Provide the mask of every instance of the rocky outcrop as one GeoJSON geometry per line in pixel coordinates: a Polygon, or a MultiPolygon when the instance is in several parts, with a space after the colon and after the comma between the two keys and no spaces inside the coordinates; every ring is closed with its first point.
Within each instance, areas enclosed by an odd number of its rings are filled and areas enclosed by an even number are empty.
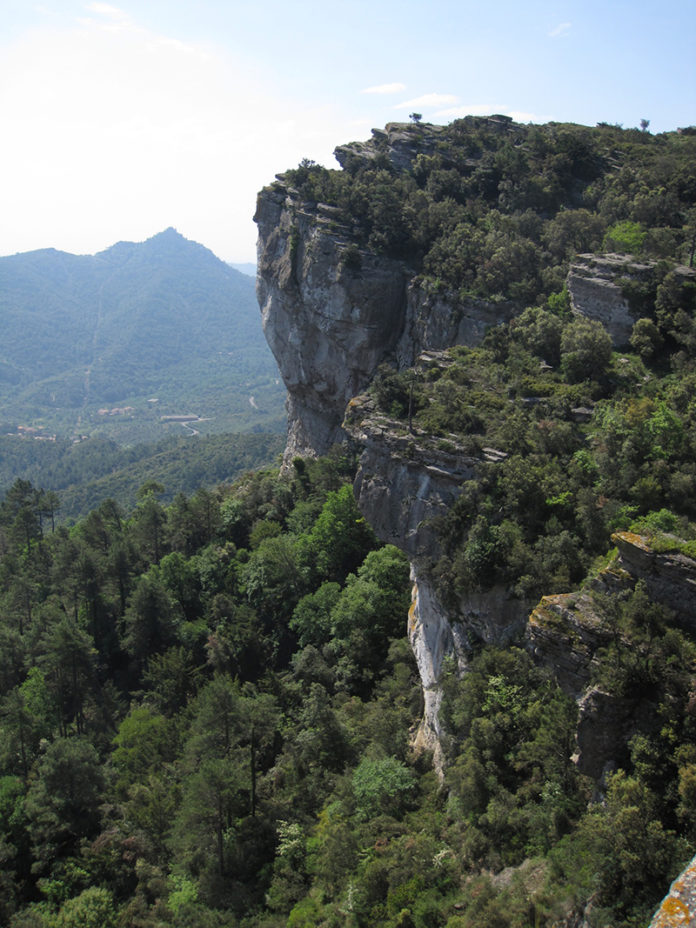
{"type": "MultiPolygon", "coordinates": [[[[442,159],[445,166],[451,165],[446,156],[437,144],[446,127],[429,123],[393,123],[386,124],[384,130],[373,129],[371,138],[365,141],[353,142],[336,147],[334,154],[341,167],[350,170],[356,160],[377,163],[384,161],[398,171],[411,170],[419,155],[432,155],[437,153],[442,159]]],[[[502,135],[516,136],[516,127],[511,117],[497,114],[485,118],[488,129],[502,135]]],[[[478,163],[478,158],[471,158],[464,162],[475,168],[478,163]]]]}
{"type": "Polygon", "coordinates": [[[383,130],[373,128],[370,140],[349,143],[336,147],[334,154],[341,167],[349,169],[355,160],[374,162],[384,159],[397,171],[410,170],[419,154],[432,155],[437,149],[438,136],[444,131],[444,127],[435,125],[419,126],[412,123],[388,123],[383,130]]]}
{"type": "MultiPolygon", "coordinates": [[[[696,561],[679,551],[679,539],[673,539],[674,549],[663,551],[657,551],[648,539],[631,532],[618,532],[611,537],[618,550],[617,568],[626,572],[635,581],[642,580],[651,599],[672,611],[674,621],[692,634],[696,633],[696,615],[692,606],[696,600],[696,561]]],[[[670,545],[666,535],[661,541],[670,545]]]]}
{"type": "MultiPolygon", "coordinates": [[[[615,347],[619,348],[628,346],[634,325],[639,317],[651,314],[660,283],[666,270],[654,261],[639,262],[633,257],[622,254],[580,254],[570,268],[566,283],[570,297],[572,310],[578,314],[601,322],[612,337],[615,347]]],[[[670,275],[676,288],[692,287],[696,279],[696,269],[679,265],[672,268],[670,275]]]]}
{"type": "MultiPolygon", "coordinates": [[[[304,201],[283,175],[259,194],[255,218],[259,230],[257,290],[264,330],[288,391],[288,439],[284,459],[286,468],[295,456],[323,454],[349,433],[361,446],[362,454],[355,484],[358,504],[380,539],[400,547],[411,560],[415,594],[408,629],[422,678],[426,710],[419,740],[433,748],[438,744],[439,677],[444,654],[454,653],[462,664],[471,640],[497,641],[522,627],[527,606],[499,591],[461,604],[461,620],[450,620],[429,577],[429,569],[440,553],[437,524],[455,500],[463,483],[472,477],[477,462],[454,441],[435,442],[421,434],[413,434],[376,413],[366,397],[357,396],[368,386],[380,364],[387,361],[401,370],[415,365],[425,354],[458,345],[479,345],[489,327],[508,321],[520,308],[506,301],[490,302],[429,289],[404,263],[358,248],[335,208],[304,201]]],[[[396,170],[408,170],[419,155],[435,152],[440,127],[391,124],[367,141],[339,147],[335,156],[347,169],[355,159],[387,159],[396,170]]],[[[500,131],[508,131],[507,122],[500,121],[500,131]]]]}
{"type": "Polygon", "coordinates": [[[628,280],[649,283],[653,276],[654,264],[639,263],[625,255],[609,254],[603,255],[585,254],[579,256],[571,266],[567,279],[572,309],[576,313],[601,322],[610,334],[616,347],[627,347],[636,318],[632,312],[622,282],[628,280]]]}
{"type": "Polygon", "coordinates": [[[529,616],[525,634],[528,649],[538,663],[553,672],[564,691],[579,701],[589,685],[593,657],[598,649],[609,644],[612,636],[601,611],[595,606],[590,592],[544,596],[529,616]]]}
{"type": "Polygon", "coordinates": [[[654,915],[648,928],[694,928],[696,924],[696,858],[694,858],[672,884],[669,892],[654,915]]]}
{"type": "Polygon", "coordinates": [[[408,284],[402,331],[395,349],[395,360],[399,369],[413,366],[424,352],[439,351],[458,345],[476,346],[480,344],[489,328],[508,322],[520,311],[520,307],[509,301],[487,301],[470,297],[463,298],[453,293],[432,292],[417,277],[408,284]]]}
{"type": "Polygon", "coordinates": [[[277,361],[288,392],[289,430],[285,461],[297,455],[321,454],[342,437],[341,424],[347,402],[368,384],[381,360],[394,348],[402,331],[407,273],[401,263],[365,253],[360,256],[360,273],[356,273],[344,259],[350,241],[331,219],[331,210],[317,205],[310,212],[289,187],[280,182],[260,193],[255,218],[259,228],[257,295],[261,308],[264,332],[277,361]]]}
{"type": "MultiPolygon", "coordinates": [[[[487,329],[510,319],[520,308],[509,302],[490,302],[443,292],[432,293],[405,263],[357,247],[351,230],[341,222],[340,211],[326,204],[305,202],[282,174],[276,182],[259,193],[255,218],[258,228],[257,297],[261,308],[263,328],[288,391],[288,439],[285,457],[286,465],[294,456],[323,454],[344,436],[341,426],[347,402],[367,387],[381,362],[390,362],[400,368],[411,367],[423,351],[480,343],[487,329]]],[[[342,165],[353,159],[387,158],[399,171],[409,167],[418,154],[433,151],[441,127],[391,123],[384,132],[375,130],[371,141],[343,146],[335,152],[342,165]]]]}
{"type": "Polygon", "coordinates": [[[412,565],[411,571],[412,589],[412,600],[408,618],[408,636],[417,664],[422,687],[424,707],[422,720],[414,741],[414,747],[432,752],[436,769],[442,770],[441,729],[439,715],[442,694],[440,683],[442,668],[445,657],[453,655],[458,662],[461,670],[465,669],[465,652],[456,636],[456,626],[452,625],[448,611],[442,605],[427,574],[419,581],[416,565],[412,565]]]}
{"type": "Polygon", "coordinates": [[[470,480],[479,462],[455,441],[439,442],[419,431],[410,432],[403,424],[378,413],[370,397],[363,395],[350,400],[343,425],[362,450],[354,488],[359,507],[380,539],[401,548],[411,560],[437,559],[440,552],[437,524],[457,498],[463,481],[470,480]]]}
{"type": "Polygon", "coordinates": [[[696,561],[677,550],[663,552],[655,548],[647,537],[628,532],[619,532],[611,537],[618,550],[608,565],[580,592],[543,597],[530,614],[525,633],[526,646],[538,663],[549,668],[565,691],[578,702],[579,713],[574,760],[580,772],[599,782],[607,771],[619,765],[635,727],[635,718],[648,716],[650,707],[630,698],[624,698],[605,692],[593,682],[595,656],[600,649],[608,647],[620,632],[616,625],[616,618],[606,610],[607,595],[626,595],[642,581],[651,600],[669,610],[670,618],[693,632],[696,622],[692,609],[696,579],[696,561]]]}
{"type": "MultiPolygon", "coordinates": [[[[657,559],[626,537],[618,537],[619,558],[584,592],[544,598],[526,622],[533,603],[522,601],[503,588],[473,594],[456,603],[442,601],[432,577],[432,567],[441,554],[438,526],[480,464],[453,436],[436,439],[383,417],[363,393],[384,361],[401,369],[427,366],[439,352],[454,345],[478,345],[489,328],[506,322],[522,308],[508,302],[463,298],[425,283],[406,263],[360,248],[354,231],[337,208],[304,200],[288,175],[282,176],[259,194],[255,219],[259,230],[257,291],[264,329],[288,391],[288,440],[284,460],[287,467],[295,456],[322,454],[348,434],[362,449],[354,490],[361,510],[380,538],[401,548],[411,560],[413,596],[408,629],[424,687],[425,715],[418,740],[436,750],[439,742],[439,681],[445,655],[452,654],[462,669],[473,643],[503,644],[525,629],[530,652],[556,672],[562,686],[578,701],[581,713],[576,759],[580,768],[597,778],[611,761],[611,743],[625,743],[624,721],[628,710],[592,684],[593,655],[610,641],[611,633],[595,602],[594,592],[622,590],[643,578],[651,595],[679,614],[680,589],[696,581],[678,553],[657,559]],[[601,732],[600,716],[614,721],[601,732]]],[[[628,343],[637,313],[629,294],[654,286],[654,267],[620,255],[582,255],[572,267],[567,281],[574,312],[604,323],[617,346],[628,343]]],[[[335,153],[341,165],[351,172],[357,159],[386,165],[397,171],[411,170],[420,156],[438,152],[439,127],[392,123],[367,141],[341,146],[335,153]]],[[[497,132],[509,132],[509,123],[500,118],[492,123],[497,132]]],[[[490,448],[481,454],[492,462],[501,458],[490,448]]],[[[573,414],[591,416],[591,410],[576,409],[573,414]]]]}
{"type": "Polygon", "coordinates": [[[475,458],[452,437],[439,441],[420,431],[409,432],[403,425],[377,412],[369,396],[360,396],[350,401],[343,427],[362,449],[354,485],[358,505],[380,540],[400,547],[410,558],[413,587],[408,632],[419,670],[424,696],[424,715],[415,744],[434,750],[436,766],[439,762],[440,725],[438,715],[441,695],[439,685],[443,662],[446,656],[453,657],[461,671],[465,668],[468,655],[475,643],[502,644],[522,633],[531,604],[514,597],[504,588],[472,593],[455,604],[443,604],[432,575],[432,565],[442,553],[438,525],[458,496],[464,483],[473,477],[482,459],[497,460],[491,449],[475,458]]]}

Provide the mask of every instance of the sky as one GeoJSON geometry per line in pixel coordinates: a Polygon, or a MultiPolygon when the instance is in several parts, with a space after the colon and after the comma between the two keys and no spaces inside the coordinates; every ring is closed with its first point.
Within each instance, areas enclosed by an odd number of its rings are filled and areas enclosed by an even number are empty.
{"type": "Polygon", "coordinates": [[[49,247],[77,254],[93,254],[119,241],[142,241],[171,226],[228,262],[255,261],[256,231],[253,218],[257,191],[305,157],[334,168],[333,149],[341,143],[369,138],[371,129],[421,113],[424,121],[444,124],[467,114],[505,113],[522,122],[570,121],[592,126],[601,121],[632,127],[649,118],[651,133],[696,124],[696,0],[399,0],[117,0],[113,3],[64,0],[4,0],[0,28],[0,256],[49,247]]]}

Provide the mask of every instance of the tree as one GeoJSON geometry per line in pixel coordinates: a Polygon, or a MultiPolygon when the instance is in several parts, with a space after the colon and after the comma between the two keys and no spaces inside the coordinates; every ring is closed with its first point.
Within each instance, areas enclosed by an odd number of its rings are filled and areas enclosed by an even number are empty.
{"type": "Polygon", "coordinates": [[[353,773],[352,780],[352,787],[356,802],[357,812],[360,818],[368,819],[380,814],[388,814],[397,815],[402,811],[409,794],[415,787],[413,773],[403,764],[394,757],[387,757],[376,759],[364,758],[353,773]]]}
{"type": "Polygon", "coordinates": [[[564,330],[561,337],[561,362],[564,371],[571,382],[579,382],[586,379],[595,379],[604,373],[611,359],[612,349],[611,338],[600,322],[582,317],[573,320],[564,330]]]}
{"type": "Polygon", "coordinates": [[[414,124],[418,124],[421,122],[422,118],[422,114],[416,112],[412,112],[414,113],[409,114],[409,117],[414,124]]]}
{"type": "Polygon", "coordinates": [[[47,687],[54,701],[58,715],[61,735],[66,737],[73,723],[79,735],[83,731],[85,702],[94,680],[94,667],[95,651],[92,639],[66,616],[62,616],[47,632],[42,642],[42,653],[39,659],[39,665],[44,673],[47,687]]]}
{"type": "Polygon", "coordinates": [[[340,587],[338,583],[327,581],[317,590],[302,597],[295,608],[289,625],[298,637],[300,647],[312,644],[320,647],[331,639],[331,613],[340,595],[340,587]]]}
{"type": "Polygon", "coordinates": [[[17,545],[26,545],[27,554],[31,552],[32,543],[39,541],[42,536],[40,513],[40,501],[41,493],[29,481],[18,478],[6,493],[4,499],[0,505],[0,524],[7,528],[11,537],[17,545]]]}
{"type": "Polygon", "coordinates": [[[610,227],[605,236],[603,244],[604,250],[635,255],[641,255],[646,237],[646,233],[640,223],[629,220],[621,220],[610,227]]]}
{"type": "Polygon", "coordinates": [[[0,751],[0,761],[4,761],[13,771],[17,769],[17,759],[23,777],[26,782],[31,765],[38,752],[41,739],[49,737],[56,719],[55,706],[51,700],[44,676],[39,667],[32,667],[22,684],[9,692],[0,703],[0,728],[2,747],[0,751]]]}
{"type": "Polygon", "coordinates": [[[112,763],[118,775],[116,786],[117,791],[125,796],[130,786],[144,780],[151,770],[174,758],[176,745],[172,724],[163,716],[154,712],[147,705],[133,708],[120,724],[118,731],[113,740],[114,750],[112,756],[112,763]]]}
{"type": "Polygon", "coordinates": [[[86,889],[76,897],[65,902],[61,907],[52,924],[52,928],[116,928],[119,923],[112,895],[107,889],[100,887],[91,887],[86,889]]]}
{"type": "Polygon", "coordinates": [[[308,536],[303,537],[301,551],[303,561],[314,574],[323,579],[340,582],[352,571],[356,570],[369,550],[377,546],[377,541],[372,530],[358,509],[351,486],[346,485],[339,490],[328,494],[321,512],[308,536]]]}
{"type": "Polygon", "coordinates": [[[137,666],[142,667],[149,656],[164,650],[175,642],[175,620],[171,600],[167,591],[156,575],[149,573],[139,577],[124,617],[126,631],[125,646],[137,666]]]}
{"type": "Polygon", "coordinates": [[[25,810],[29,821],[28,828],[35,858],[34,871],[40,873],[54,865],[56,858],[63,858],[75,853],[81,839],[93,837],[97,832],[99,824],[99,812],[104,784],[98,756],[94,747],[81,737],[59,738],[49,745],[37,768],[37,774],[28,791],[25,810]]]}
{"type": "Polygon", "coordinates": [[[271,625],[275,619],[289,615],[300,594],[302,586],[302,578],[298,565],[294,540],[287,536],[265,538],[252,553],[242,571],[242,575],[249,601],[258,612],[267,627],[271,625]]]}
{"type": "Polygon", "coordinates": [[[137,544],[139,545],[149,563],[157,563],[160,559],[162,553],[164,529],[166,521],[166,512],[156,498],[165,490],[162,486],[154,481],[150,481],[142,486],[138,491],[139,502],[130,521],[130,526],[137,544]]]}

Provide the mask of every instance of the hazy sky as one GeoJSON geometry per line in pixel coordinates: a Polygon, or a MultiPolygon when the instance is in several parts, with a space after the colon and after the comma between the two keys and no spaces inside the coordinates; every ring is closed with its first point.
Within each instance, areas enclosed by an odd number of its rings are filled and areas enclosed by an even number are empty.
{"type": "Polygon", "coordinates": [[[332,167],[335,145],[369,137],[371,129],[421,111],[425,120],[444,124],[464,114],[506,113],[521,121],[563,120],[592,125],[601,120],[635,127],[645,117],[654,133],[696,123],[696,0],[399,0],[124,0],[115,4],[98,2],[3,0],[0,27],[0,255],[46,247],[91,254],[121,240],[141,241],[170,226],[230,261],[254,261],[256,230],[252,220],[257,190],[305,156],[332,167]]]}

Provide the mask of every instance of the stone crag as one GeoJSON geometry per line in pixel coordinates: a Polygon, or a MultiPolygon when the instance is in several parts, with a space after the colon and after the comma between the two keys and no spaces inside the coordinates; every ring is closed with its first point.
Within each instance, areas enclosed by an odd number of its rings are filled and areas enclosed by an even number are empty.
{"type": "Polygon", "coordinates": [[[616,347],[624,347],[628,345],[635,319],[620,282],[627,279],[643,282],[651,279],[653,264],[640,264],[624,255],[586,255],[579,255],[571,266],[567,279],[567,286],[573,311],[588,318],[600,321],[608,331],[616,347]]]}
{"type": "Polygon", "coordinates": [[[402,330],[406,275],[401,263],[364,254],[359,275],[341,261],[350,240],[334,228],[320,205],[310,210],[295,197],[292,189],[279,182],[259,195],[256,219],[259,231],[257,292],[265,335],[275,356],[288,391],[288,414],[289,426],[286,461],[297,455],[322,454],[342,437],[341,424],[347,402],[368,384],[379,364],[393,350],[402,330]]]}
{"type": "MultiPolygon", "coordinates": [[[[445,608],[431,578],[431,567],[440,555],[437,526],[479,463],[453,441],[435,442],[377,414],[367,398],[360,395],[371,382],[380,364],[387,362],[400,369],[437,362],[438,352],[455,345],[478,345],[489,328],[507,322],[523,308],[509,302],[489,302],[431,289],[403,262],[359,248],[335,207],[304,201],[286,177],[280,174],[274,183],[259,193],[255,218],[259,229],[257,291],[265,334],[278,363],[288,394],[288,436],[283,466],[288,467],[295,456],[320,455],[349,434],[362,451],[354,488],[359,506],[381,540],[395,544],[410,557],[415,597],[409,628],[427,699],[422,734],[430,745],[437,740],[437,685],[444,655],[453,652],[462,667],[472,643],[503,644],[522,631],[533,603],[518,599],[502,588],[484,592],[445,608]]],[[[622,275],[644,275],[650,271],[615,256],[581,256],[567,278],[574,311],[606,323],[618,344],[626,341],[633,321],[617,280],[622,275]]],[[[339,147],[335,154],[344,168],[356,159],[371,161],[386,157],[396,171],[409,170],[419,155],[437,148],[439,128],[390,123],[384,131],[375,130],[371,139],[339,147]]],[[[587,653],[553,643],[538,629],[532,647],[565,669],[569,689],[580,699],[586,682],[587,653]]],[[[499,132],[510,131],[507,120],[499,120],[499,132]]]]}
{"type": "Polygon", "coordinates": [[[618,594],[620,599],[641,583],[652,601],[668,609],[673,621],[694,632],[694,616],[689,606],[694,600],[693,590],[696,583],[696,561],[677,551],[660,551],[654,547],[649,538],[629,532],[618,532],[611,537],[617,551],[615,556],[582,591],[544,597],[530,614],[525,633],[527,647],[537,662],[550,668],[563,689],[578,702],[579,714],[574,760],[580,772],[599,782],[605,773],[619,766],[626,755],[628,742],[635,731],[635,718],[648,717],[654,708],[639,698],[621,698],[605,692],[592,681],[595,656],[600,649],[608,647],[618,633],[616,618],[606,610],[606,594],[618,594]]]}
{"type": "MultiPolygon", "coordinates": [[[[345,430],[362,450],[354,485],[358,505],[380,540],[396,545],[409,556],[413,586],[413,601],[409,616],[408,633],[419,669],[424,695],[424,716],[417,743],[435,749],[438,761],[440,725],[437,717],[440,702],[439,681],[445,656],[453,656],[462,670],[474,643],[503,644],[522,632],[531,603],[515,598],[503,587],[471,594],[457,603],[444,604],[432,576],[432,566],[441,553],[438,525],[458,496],[465,481],[472,479],[482,458],[473,457],[452,437],[443,443],[420,431],[408,431],[402,424],[376,412],[370,397],[360,395],[349,403],[343,425],[345,430]]],[[[432,353],[424,360],[433,361],[432,353]]]]}
{"type": "MultiPolygon", "coordinates": [[[[611,336],[615,347],[624,348],[629,345],[634,325],[641,314],[641,299],[636,300],[635,294],[650,295],[654,299],[659,279],[659,265],[656,261],[639,262],[626,254],[579,254],[569,269],[566,282],[573,312],[602,323],[611,336]]],[[[682,266],[677,266],[672,271],[679,286],[693,282],[696,277],[695,270],[682,266]]]]}

